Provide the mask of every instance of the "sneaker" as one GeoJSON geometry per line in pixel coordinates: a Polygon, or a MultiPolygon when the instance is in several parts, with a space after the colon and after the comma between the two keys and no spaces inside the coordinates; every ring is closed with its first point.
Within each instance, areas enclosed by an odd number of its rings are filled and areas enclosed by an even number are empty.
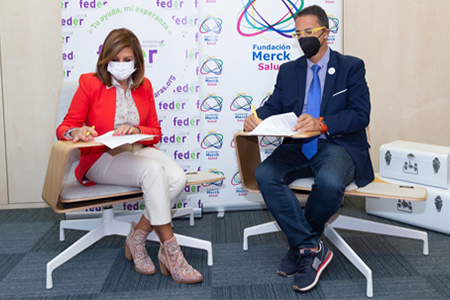
{"type": "Polygon", "coordinates": [[[319,249],[316,253],[310,250],[300,249],[300,259],[298,273],[294,279],[293,285],[293,289],[297,291],[307,291],[313,288],[317,283],[321,274],[326,267],[330,262],[334,254],[320,241],[319,245],[319,249]]]}
{"type": "Polygon", "coordinates": [[[298,272],[298,260],[300,255],[299,250],[291,247],[289,247],[283,259],[282,259],[277,271],[278,274],[285,277],[291,277],[297,274],[298,272]]]}

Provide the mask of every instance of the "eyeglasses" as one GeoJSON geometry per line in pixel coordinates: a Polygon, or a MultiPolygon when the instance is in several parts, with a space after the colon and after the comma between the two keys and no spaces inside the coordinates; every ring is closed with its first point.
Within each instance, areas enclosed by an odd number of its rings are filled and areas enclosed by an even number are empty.
{"type": "Polygon", "coordinates": [[[298,32],[298,31],[292,34],[292,37],[298,39],[305,36],[309,36],[312,35],[317,32],[321,30],[326,29],[326,26],[321,26],[323,27],[308,29],[306,29],[302,31],[298,32]]]}

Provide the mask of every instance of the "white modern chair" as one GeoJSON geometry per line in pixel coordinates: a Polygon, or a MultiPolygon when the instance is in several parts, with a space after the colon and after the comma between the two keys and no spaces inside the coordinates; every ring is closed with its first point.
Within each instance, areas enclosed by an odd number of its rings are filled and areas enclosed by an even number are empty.
{"type": "MultiPolygon", "coordinates": [[[[366,293],[367,297],[373,297],[373,288],[372,271],[339,234],[335,229],[341,229],[371,233],[407,238],[423,240],[423,254],[428,256],[428,235],[425,231],[414,230],[367,220],[336,214],[329,221],[325,229],[324,234],[328,239],[366,278],[367,282],[366,293]]],[[[258,136],[249,135],[245,132],[239,132],[234,136],[236,153],[239,166],[241,181],[244,188],[250,192],[260,192],[259,188],[255,179],[255,169],[261,162],[258,136]]],[[[427,197],[427,189],[419,187],[406,187],[388,183],[380,180],[376,178],[373,182],[363,188],[359,188],[353,183],[346,188],[345,195],[380,198],[401,199],[412,201],[424,201],[427,197]]],[[[248,250],[248,238],[251,236],[282,231],[276,221],[269,222],[244,229],[243,246],[244,251],[248,250]]],[[[291,189],[306,192],[311,191],[311,186],[313,182],[313,178],[305,178],[293,182],[290,186],[291,189]]],[[[306,133],[295,135],[299,138],[305,138],[319,134],[321,132],[314,132],[310,134],[306,133]]]]}
{"type": "MultiPolygon", "coordinates": [[[[74,143],[70,141],[57,141],[55,134],[50,156],[42,196],[45,202],[57,213],[65,213],[94,208],[102,207],[102,217],[78,220],[65,220],[60,223],[60,241],[64,240],[64,230],[69,229],[90,231],[47,264],[46,288],[50,290],[53,286],[52,274],[55,269],[104,237],[114,235],[127,236],[130,229],[130,223],[115,217],[112,204],[135,201],[142,199],[142,191],[137,188],[122,186],[97,184],[89,187],[82,186],[75,178],[74,171],[79,159],[79,148],[101,146],[99,142],[84,142],[74,143]]],[[[61,84],[58,93],[58,98],[56,110],[54,132],[62,121],[67,112],[74,94],[78,86],[76,82],[61,84]]],[[[182,235],[174,234],[179,244],[178,245],[205,250],[208,252],[207,262],[210,267],[213,263],[211,242],[182,235]]],[[[210,182],[224,179],[224,177],[206,172],[196,172],[194,173],[187,173],[188,185],[210,182]]],[[[193,225],[193,212],[191,208],[184,212],[173,210],[173,216],[179,216],[187,213],[191,215],[190,225],[193,225]]],[[[160,241],[153,231],[147,238],[151,241],[160,241]]]]}

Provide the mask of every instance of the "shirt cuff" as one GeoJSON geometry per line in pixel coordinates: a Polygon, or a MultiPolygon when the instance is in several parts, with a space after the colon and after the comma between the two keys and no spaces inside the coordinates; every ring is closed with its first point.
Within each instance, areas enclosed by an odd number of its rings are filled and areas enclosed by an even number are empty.
{"type": "Polygon", "coordinates": [[[68,130],[67,130],[64,135],[64,137],[68,140],[72,140],[74,139],[71,135],[70,133],[75,130],[79,128],[72,128],[68,130]]]}

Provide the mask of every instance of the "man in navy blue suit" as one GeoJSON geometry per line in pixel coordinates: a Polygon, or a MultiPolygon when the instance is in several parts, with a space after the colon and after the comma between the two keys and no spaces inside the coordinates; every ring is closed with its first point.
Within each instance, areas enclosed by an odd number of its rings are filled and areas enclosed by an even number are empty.
{"type": "Polygon", "coordinates": [[[300,139],[286,138],[280,146],[265,160],[257,167],[255,176],[267,206],[286,236],[290,246],[278,268],[278,273],[283,276],[290,277],[294,276],[293,287],[295,291],[308,291],[316,285],[322,272],[332,259],[333,254],[320,239],[327,221],[337,212],[341,205],[345,188],[354,180],[359,187],[365,186],[373,180],[373,171],[365,129],[369,125],[370,111],[370,100],[368,87],[365,78],[365,67],[363,61],[357,58],[343,55],[330,49],[327,44],[327,39],[330,32],[327,14],[321,7],[315,5],[303,9],[295,15],[295,32],[293,36],[297,38],[304,53],[299,59],[281,65],[272,96],[257,112],[259,119],[253,115],[248,115],[243,126],[246,131],[252,131],[264,119],[270,116],[294,111],[298,118],[293,130],[302,132],[321,131],[321,136],[308,139],[300,139]],[[295,179],[314,176],[314,182],[303,213],[297,197],[287,186],[295,179]]]}

